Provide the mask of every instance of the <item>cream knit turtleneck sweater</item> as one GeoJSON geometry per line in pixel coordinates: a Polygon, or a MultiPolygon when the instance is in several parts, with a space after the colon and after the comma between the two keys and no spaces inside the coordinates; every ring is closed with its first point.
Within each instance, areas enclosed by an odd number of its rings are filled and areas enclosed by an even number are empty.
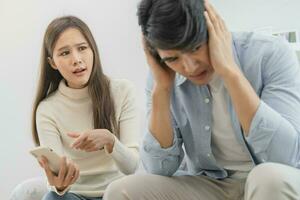
{"type": "MultiPolygon", "coordinates": [[[[120,178],[126,174],[130,174],[134,172],[138,165],[138,161],[139,121],[137,108],[135,100],[135,94],[133,85],[129,81],[118,79],[111,79],[111,90],[113,98],[115,102],[116,119],[120,129],[120,139],[115,138],[114,151],[110,154],[103,150],[88,153],[83,151],[70,148],[70,144],[75,140],[67,135],[68,132],[83,132],[94,129],[93,124],[92,104],[91,99],[88,93],[88,88],[78,89],[74,89],[67,87],[65,81],[61,81],[58,90],[40,103],[38,107],[36,120],[38,135],[40,140],[41,146],[46,146],[51,148],[60,155],[64,155],[68,158],[73,160],[80,168],[80,175],[77,181],[67,189],[71,192],[89,197],[101,197],[108,184],[115,180],[120,178]]],[[[58,193],[54,187],[51,188],[61,196],[66,190],[61,193],[58,193]]]]}

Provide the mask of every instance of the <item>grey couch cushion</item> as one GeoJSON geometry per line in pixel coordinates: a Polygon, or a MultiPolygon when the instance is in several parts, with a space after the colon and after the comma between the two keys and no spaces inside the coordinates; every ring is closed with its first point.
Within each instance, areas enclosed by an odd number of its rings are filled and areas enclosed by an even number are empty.
{"type": "Polygon", "coordinates": [[[17,185],[14,190],[13,190],[9,199],[12,200],[41,200],[48,190],[47,189],[47,185],[46,178],[42,177],[36,177],[27,180],[17,185]]]}

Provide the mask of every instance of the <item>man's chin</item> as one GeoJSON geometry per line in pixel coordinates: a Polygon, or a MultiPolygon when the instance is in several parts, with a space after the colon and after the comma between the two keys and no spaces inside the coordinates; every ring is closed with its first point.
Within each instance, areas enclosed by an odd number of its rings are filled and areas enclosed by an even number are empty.
{"type": "Polygon", "coordinates": [[[212,72],[208,72],[206,76],[202,78],[188,78],[191,82],[197,85],[207,85],[212,79],[213,72],[212,74],[212,72]]]}

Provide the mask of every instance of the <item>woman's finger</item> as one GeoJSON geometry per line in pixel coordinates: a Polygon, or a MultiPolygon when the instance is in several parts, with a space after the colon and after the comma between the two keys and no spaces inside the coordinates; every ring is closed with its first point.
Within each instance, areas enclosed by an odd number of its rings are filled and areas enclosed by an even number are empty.
{"type": "Polygon", "coordinates": [[[60,161],[60,169],[58,174],[58,178],[61,183],[62,183],[66,175],[67,167],[66,157],[62,157],[60,161]]]}
{"type": "Polygon", "coordinates": [[[91,143],[87,145],[82,149],[85,151],[90,152],[91,150],[94,151],[93,149],[97,149],[95,144],[93,143],[91,143]]]}
{"type": "Polygon", "coordinates": [[[87,152],[91,152],[100,150],[103,148],[98,148],[95,146],[91,146],[93,147],[89,147],[84,150],[87,152]]]}
{"type": "Polygon", "coordinates": [[[78,138],[80,135],[80,133],[74,132],[71,132],[67,133],[68,136],[74,138],[78,138]]]}
{"type": "Polygon", "coordinates": [[[74,172],[75,174],[76,170],[73,164],[71,162],[70,164],[69,162],[68,167],[67,173],[63,182],[63,186],[66,187],[70,185],[71,183],[72,178],[74,177],[74,172]]]}
{"type": "Polygon", "coordinates": [[[77,179],[78,179],[80,174],[80,170],[79,170],[78,166],[75,165],[75,172],[72,179],[70,183],[71,184],[75,183],[77,179]]]}
{"type": "Polygon", "coordinates": [[[87,139],[85,140],[76,147],[79,149],[84,150],[85,146],[91,145],[90,144],[94,141],[87,139]]]}
{"type": "Polygon", "coordinates": [[[84,141],[85,143],[86,138],[87,140],[88,135],[87,134],[83,134],[78,138],[77,138],[73,144],[72,143],[71,148],[78,148],[84,141]]]}
{"type": "Polygon", "coordinates": [[[44,168],[42,160],[39,159],[38,162],[40,166],[40,167],[44,168]]]}
{"type": "Polygon", "coordinates": [[[43,155],[42,157],[43,163],[45,173],[47,177],[48,181],[50,185],[54,185],[54,175],[50,168],[48,164],[48,162],[47,157],[46,159],[43,155]]]}

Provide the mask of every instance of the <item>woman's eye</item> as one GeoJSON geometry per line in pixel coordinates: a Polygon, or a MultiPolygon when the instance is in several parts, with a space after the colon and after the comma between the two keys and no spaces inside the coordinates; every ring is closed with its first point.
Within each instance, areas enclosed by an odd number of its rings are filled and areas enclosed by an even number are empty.
{"type": "Polygon", "coordinates": [[[69,51],[64,51],[59,54],[61,56],[65,56],[69,54],[69,51]]]}
{"type": "Polygon", "coordinates": [[[79,51],[83,51],[84,50],[88,48],[85,46],[80,46],[79,49],[79,51]]]}

